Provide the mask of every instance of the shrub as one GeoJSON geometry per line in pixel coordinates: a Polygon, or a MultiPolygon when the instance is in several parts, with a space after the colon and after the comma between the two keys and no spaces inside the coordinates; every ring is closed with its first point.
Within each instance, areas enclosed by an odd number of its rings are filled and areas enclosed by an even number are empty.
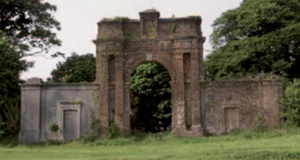
{"type": "Polygon", "coordinates": [[[5,135],[6,131],[5,122],[4,124],[1,114],[0,117],[0,138],[4,137],[2,136],[5,135]]]}
{"type": "Polygon", "coordinates": [[[10,136],[15,136],[18,134],[20,126],[20,102],[19,98],[11,98],[3,97],[0,101],[0,137],[9,135],[10,136]]]}
{"type": "Polygon", "coordinates": [[[285,88],[283,97],[280,99],[280,103],[282,107],[283,111],[283,116],[285,119],[287,124],[293,125],[300,126],[300,79],[293,79],[293,81],[289,82],[286,88],[285,88]]]}
{"type": "Polygon", "coordinates": [[[59,124],[58,126],[57,122],[53,122],[55,123],[51,123],[49,126],[49,129],[53,132],[57,132],[59,129],[59,124]]]}
{"type": "Polygon", "coordinates": [[[110,122],[109,127],[109,129],[108,138],[112,138],[123,137],[125,136],[124,132],[113,122],[110,122]]]}

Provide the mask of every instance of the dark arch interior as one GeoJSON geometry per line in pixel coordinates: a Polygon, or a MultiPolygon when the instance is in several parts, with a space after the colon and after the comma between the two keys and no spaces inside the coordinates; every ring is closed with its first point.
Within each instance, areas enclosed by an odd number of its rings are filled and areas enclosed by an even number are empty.
{"type": "Polygon", "coordinates": [[[169,83],[171,79],[169,74],[167,70],[160,64],[156,62],[146,62],[148,63],[143,63],[136,67],[136,68],[131,75],[130,83],[131,101],[131,107],[130,122],[131,130],[138,130],[138,131],[155,133],[158,132],[166,131],[171,129],[171,88],[169,83]]]}

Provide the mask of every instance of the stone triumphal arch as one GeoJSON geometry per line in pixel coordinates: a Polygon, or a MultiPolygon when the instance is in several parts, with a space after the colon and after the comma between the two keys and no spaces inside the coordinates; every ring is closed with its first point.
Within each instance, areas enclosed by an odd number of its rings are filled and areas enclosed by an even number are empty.
{"type": "Polygon", "coordinates": [[[124,18],[119,18],[108,20],[103,20],[98,23],[98,32],[97,39],[93,42],[96,44],[97,62],[97,75],[96,80],[100,85],[100,105],[100,129],[104,132],[108,130],[108,126],[110,122],[114,122],[119,128],[123,129],[126,133],[130,133],[130,76],[134,69],[141,63],[149,61],[154,61],[164,66],[170,74],[172,95],[171,101],[172,107],[172,132],[176,135],[184,135],[199,136],[203,134],[200,119],[200,90],[199,81],[203,80],[203,44],[205,39],[203,36],[200,28],[201,18],[197,17],[159,19],[160,13],[153,10],[147,10],[140,13],[140,20],[135,20],[124,18]]]}

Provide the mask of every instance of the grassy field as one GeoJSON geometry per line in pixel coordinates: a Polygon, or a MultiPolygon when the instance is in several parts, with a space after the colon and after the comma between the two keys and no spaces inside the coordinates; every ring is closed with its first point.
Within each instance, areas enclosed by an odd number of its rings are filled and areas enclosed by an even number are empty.
{"type": "Polygon", "coordinates": [[[300,159],[300,129],[276,129],[265,131],[257,131],[235,132],[226,135],[210,137],[194,138],[177,138],[165,133],[126,138],[104,139],[91,142],[87,142],[83,139],[69,143],[57,145],[53,144],[41,144],[37,145],[19,144],[18,145],[8,144],[0,146],[0,159],[3,160],[85,160],[98,160],[102,159],[109,160],[166,160],[204,160],[208,159],[215,160],[221,159],[226,160],[244,159],[249,160],[296,160],[300,159]]]}

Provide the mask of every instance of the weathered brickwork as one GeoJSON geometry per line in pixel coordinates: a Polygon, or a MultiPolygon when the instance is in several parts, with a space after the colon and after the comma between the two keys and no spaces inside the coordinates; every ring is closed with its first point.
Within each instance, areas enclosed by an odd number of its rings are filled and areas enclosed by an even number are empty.
{"type": "Polygon", "coordinates": [[[210,134],[220,134],[228,132],[233,129],[247,130],[258,126],[258,125],[270,127],[279,125],[280,121],[279,116],[279,110],[278,99],[282,92],[282,85],[280,81],[268,81],[230,81],[208,82],[202,82],[201,85],[203,87],[202,94],[202,122],[205,133],[210,134]]]}
{"type": "Polygon", "coordinates": [[[163,65],[168,71],[171,77],[172,95],[172,132],[176,135],[182,136],[186,135],[193,136],[201,136],[203,132],[200,120],[200,102],[199,81],[203,80],[203,43],[205,39],[202,35],[199,27],[201,22],[200,17],[183,18],[175,19],[159,19],[159,12],[152,12],[146,11],[140,13],[140,20],[105,20],[98,23],[98,33],[97,40],[94,41],[97,48],[97,61],[98,65],[97,72],[97,82],[101,84],[100,95],[100,126],[104,135],[110,122],[112,121],[127,133],[130,134],[130,123],[129,119],[130,113],[130,93],[129,89],[131,73],[139,64],[150,61],[154,61],[163,65]],[[190,111],[185,111],[186,107],[190,111]],[[111,114],[113,110],[115,114],[111,114]],[[187,114],[190,118],[185,116],[187,114]]]}

